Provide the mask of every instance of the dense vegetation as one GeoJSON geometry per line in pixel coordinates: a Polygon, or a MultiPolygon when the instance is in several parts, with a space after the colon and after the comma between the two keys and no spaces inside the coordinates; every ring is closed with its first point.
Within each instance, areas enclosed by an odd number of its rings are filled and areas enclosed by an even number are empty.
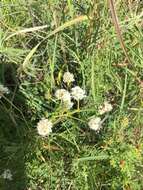
{"type": "Polygon", "coordinates": [[[116,0],[114,4],[115,12],[109,1],[85,0],[0,0],[0,7],[0,119],[0,190],[101,190],[139,190],[143,189],[143,95],[143,5],[142,1],[124,0],[116,0]],[[55,96],[55,92],[59,89],[65,89],[69,91],[75,86],[79,86],[85,91],[86,97],[79,101],[73,100],[73,105],[71,109],[65,109],[60,101],[55,96]],[[52,131],[47,137],[43,137],[38,134],[37,127],[37,123],[44,118],[49,119],[53,124],[52,131]],[[89,123],[93,116],[101,119],[102,126],[99,131],[94,130],[90,128],[89,123]],[[113,108],[110,112],[99,115],[99,109],[107,101],[113,108]],[[74,81],[67,85],[63,80],[63,74],[68,71],[74,75],[74,81]],[[12,174],[11,178],[4,177],[4,173],[7,169],[12,174]],[[116,14],[118,15],[118,20],[115,19],[116,14]]]}

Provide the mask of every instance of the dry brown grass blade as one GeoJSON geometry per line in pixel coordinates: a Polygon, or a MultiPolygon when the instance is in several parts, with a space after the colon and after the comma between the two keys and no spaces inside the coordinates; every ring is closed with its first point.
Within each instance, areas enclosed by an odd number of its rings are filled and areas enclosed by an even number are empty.
{"type": "MultiPolygon", "coordinates": [[[[126,46],[125,46],[121,31],[119,23],[117,14],[116,12],[114,0],[108,0],[109,4],[109,6],[111,13],[113,22],[116,30],[117,36],[119,40],[121,46],[123,50],[126,57],[126,59],[128,62],[128,64],[132,65],[132,63],[127,51],[126,46]]],[[[133,72],[129,72],[135,77],[136,81],[139,81],[137,82],[141,83],[141,79],[137,76],[138,75],[133,72]]]]}
{"type": "Polygon", "coordinates": [[[116,12],[114,0],[108,0],[109,4],[109,6],[111,13],[113,22],[116,30],[117,36],[119,40],[121,46],[123,50],[127,60],[128,60],[129,64],[131,64],[131,61],[129,56],[125,45],[123,39],[121,32],[120,25],[119,24],[118,17],[116,12]]]}

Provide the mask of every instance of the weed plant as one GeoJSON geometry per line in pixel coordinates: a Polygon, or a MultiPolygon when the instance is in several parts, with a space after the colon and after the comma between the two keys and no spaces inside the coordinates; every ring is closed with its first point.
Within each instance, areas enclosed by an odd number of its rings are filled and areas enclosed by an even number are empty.
{"type": "Polygon", "coordinates": [[[0,83],[9,88],[9,94],[3,94],[0,100],[0,190],[121,190],[143,190],[143,184],[143,96],[143,32],[142,28],[143,24],[143,5],[142,1],[136,0],[116,0],[113,5],[118,18],[116,23],[110,4],[113,1],[81,0],[0,0],[0,83]],[[86,97],[79,101],[73,100],[74,106],[70,109],[66,111],[60,101],[56,99],[55,92],[59,89],[65,89],[69,91],[76,86],[80,86],[86,93],[86,97]],[[53,123],[52,132],[46,137],[40,136],[37,131],[37,123],[43,118],[50,119],[53,123]],[[102,118],[102,127],[98,132],[89,128],[88,122],[93,116],[102,118]],[[100,116],[99,112],[99,108],[106,100],[114,107],[111,111],[100,116]],[[68,71],[73,73],[75,81],[69,84],[65,84],[63,80],[63,74],[68,71]],[[12,172],[12,180],[3,178],[3,172],[8,169],[12,172]]]}

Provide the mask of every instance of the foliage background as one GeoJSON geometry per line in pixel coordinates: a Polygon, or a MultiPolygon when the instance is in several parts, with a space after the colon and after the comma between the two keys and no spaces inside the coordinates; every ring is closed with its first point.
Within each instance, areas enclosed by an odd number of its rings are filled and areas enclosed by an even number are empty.
{"type": "Polygon", "coordinates": [[[131,65],[127,60],[118,40],[107,1],[87,0],[78,0],[80,1],[64,0],[1,0],[0,5],[0,78],[1,83],[9,87],[11,93],[0,100],[0,145],[1,149],[0,160],[0,174],[7,168],[11,169],[14,179],[10,181],[0,178],[0,189],[23,190],[29,189],[36,190],[40,189],[51,190],[61,189],[65,190],[112,189],[139,190],[143,189],[142,171],[143,167],[142,150],[143,144],[142,140],[143,112],[143,87],[142,83],[143,61],[143,46],[142,15],[143,5],[141,1],[135,1],[129,0],[125,1],[119,0],[115,2],[116,11],[118,15],[123,39],[131,61],[131,65]],[[69,111],[54,127],[54,131],[50,137],[43,139],[37,135],[36,124],[42,117],[49,117],[54,119],[55,121],[61,118],[63,113],[58,103],[53,96],[56,89],[65,87],[62,81],[62,75],[67,69],[75,75],[76,80],[73,85],[79,85],[87,91],[88,96],[85,101],[80,103],[80,112],[69,111]],[[98,106],[102,104],[105,100],[110,101],[114,108],[112,112],[107,117],[102,130],[97,134],[90,130],[87,124],[89,118],[93,115],[98,115],[98,106]],[[79,19],[81,15],[86,15],[88,19],[85,19],[79,22],[75,22],[75,18],[79,19]],[[58,32],[51,35],[54,30],[61,26],[65,26],[58,32]],[[46,25],[44,29],[35,30],[37,26],[43,26],[46,25]],[[23,30],[30,27],[30,32],[23,30]],[[74,24],[69,23],[72,19],[74,24]],[[38,43],[39,45],[35,50],[38,43]],[[140,82],[136,79],[139,78],[140,82]]]}

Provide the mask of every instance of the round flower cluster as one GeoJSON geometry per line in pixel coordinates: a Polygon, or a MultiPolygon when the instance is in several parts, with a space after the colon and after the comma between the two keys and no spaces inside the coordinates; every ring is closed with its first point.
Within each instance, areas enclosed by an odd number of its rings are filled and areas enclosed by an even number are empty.
{"type": "Polygon", "coordinates": [[[85,92],[86,91],[82,89],[78,86],[76,86],[71,89],[71,94],[74,99],[78,101],[81,100],[86,97],[85,92]]]}
{"type": "Polygon", "coordinates": [[[108,112],[112,111],[113,107],[112,106],[109,102],[105,101],[103,105],[99,107],[99,114],[102,115],[108,112]]]}
{"type": "Polygon", "coordinates": [[[11,171],[8,169],[6,169],[1,175],[1,176],[3,179],[12,180],[13,178],[11,171]]]}
{"type": "Polygon", "coordinates": [[[60,99],[62,103],[64,108],[68,109],[72,108],[73,104],[73,102],[71,100],[71,96],[69,92],[67,90],[63,89],[58,89],[55,94],[55,96],[59,101],[60,99]]]}
{"type": "Polygon", "coordinates": [[[49,135],[52,131],[52,126],[53,126],[52,122],[47,119],[43,118],[37,123],[37,128],[38,134],[44,137],[49,135]]]}
{"type": "Polygon", "coordinates": [[[70,83],[75,81],[74,76],[73,74],[69,72],[65,72],[63,76],[63,79],[64,83],[70,84],[70,83]]]}
{"type": "Polygon", "coordinates": [[[1,83],[0,86],[0,97],[1,99],[4,94],[9,94],[9,90],[6,86],[5,88],[1,83]]]}
{"type": "Polygon", "coordinates": [[[64,89],[58,89],[55,94],[55,95],[58,100],[61,100],[66,101],[70,99],[71,97],[70,93],[68,91],[64,89]]]}
{"type": "Polygon", "coordinates": [[[95,130],[93,131],[99,132],[99,131],[101,128],[102,127],[101,122],[101,118],[99,117],[94,117],[96,116],[92,117],[88,123],[90,129],[95,130]]]}

